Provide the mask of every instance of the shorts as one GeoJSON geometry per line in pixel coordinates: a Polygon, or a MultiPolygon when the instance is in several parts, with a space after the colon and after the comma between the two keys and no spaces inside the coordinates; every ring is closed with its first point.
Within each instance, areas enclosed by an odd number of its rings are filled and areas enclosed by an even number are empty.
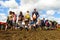
{"type": "Polygon", "coordinates": [[[9,20],[8,23],[10,26],[13,26],[13,21],[11,20],[9,20]]]}
{"type": "Polygon", "coordinates": [[[16,22],[13,22],[13,26],[16,26],[16,22]]]}
{"type": "Polygon", "coordinates": [[[33,20],[30,24],[30,25],[34,25],[35,23],[33,20]]]}

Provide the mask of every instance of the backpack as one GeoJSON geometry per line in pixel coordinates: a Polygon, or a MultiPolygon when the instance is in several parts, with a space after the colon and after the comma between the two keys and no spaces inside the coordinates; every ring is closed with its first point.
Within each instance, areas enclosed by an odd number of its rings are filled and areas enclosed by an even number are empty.
{"type": "Polygon", "coordinates": [[[47,20],[46,25],[46,26],[50,26],[49,22],[47,20]]]}

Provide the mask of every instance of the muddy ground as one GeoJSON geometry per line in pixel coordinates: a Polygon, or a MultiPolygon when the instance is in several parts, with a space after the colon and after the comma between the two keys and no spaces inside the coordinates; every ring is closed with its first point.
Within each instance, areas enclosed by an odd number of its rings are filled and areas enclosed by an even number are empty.
{"type": "Polygon", "coordinates": [[[60,40],[60,30],[43,30],[37,29],[37,31],[33,30],[28,31],[24,30],[22,30],[22,31],[18,29],[19,30],[12,30],[4,31],[0,31],[0,40],[60,40]]]}

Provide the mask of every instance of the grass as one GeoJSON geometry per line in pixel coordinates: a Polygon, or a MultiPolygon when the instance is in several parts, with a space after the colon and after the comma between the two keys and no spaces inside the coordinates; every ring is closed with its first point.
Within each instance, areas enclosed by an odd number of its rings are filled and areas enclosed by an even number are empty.
{"type": "Polygon", "coordinates": [[[27,31],[23,29],[21,32],[18,28],[18,30],[12,30],[4,31],[0,31],[0,40],[60,40],[60,30],[40,30],[40,28],[38,28],[37,31],[33,30],[27,31]]]}

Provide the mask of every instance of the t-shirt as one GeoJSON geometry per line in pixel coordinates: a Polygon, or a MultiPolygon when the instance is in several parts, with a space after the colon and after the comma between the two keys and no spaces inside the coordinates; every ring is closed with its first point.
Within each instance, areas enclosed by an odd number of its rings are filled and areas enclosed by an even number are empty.
{"type": "Polygon", "coordinates": [[[48,21],[46,22],[46,26],[48,26],[49,28],[50,25],[48,21]]]}
{"type": "Polygon", "coordinates": [[[32,18],[33,16],[33,20],[34,19],[38,18],[36,16],[36,14],[33,14],[32,18]]]}
{"type": "Polygon", "coordinates": [[[29,13],[26,13],[25,17],[26,19],[30,19],[30,17],[29,13]]]}
{"type": "Polygon", "coordinates": [[[39,15],[39,13],[37,12],[33,12],[32,15],[33,16],[35,14],[37,18],[39,15]]]}
{"type": "Polygon", "coordinates": [[[18,20],[18,21],[22,21],[24,16],[25,15],[19,15],[18,20]]]}
{"type": "Polygon", "coordinates": [[[9,15],[8,18],[9,20],[13,20],[13,16],[11,15],[9,15]]]}
{"type": "Polygon", "coordinates": [[[14,14],[13,21],[16,21],[17,20],[17,16],[15,15],[14,14]]]}

